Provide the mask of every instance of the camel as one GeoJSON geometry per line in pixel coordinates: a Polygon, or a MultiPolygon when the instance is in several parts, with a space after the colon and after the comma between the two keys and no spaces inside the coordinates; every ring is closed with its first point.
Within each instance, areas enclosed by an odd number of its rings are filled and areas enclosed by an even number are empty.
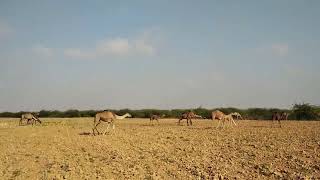
{"type": "Polygon", "coordinates": [[[198,115],[191,111],[190,112],[186,112],[182,114],[180,119],[179,119],[178,123],[180,126],[180,121],[184,119],[188,120],[187,121],[187,125],[189,126],[189,122],[190,120],[190,125],[192,125],[192,118],[202,118],[202,116],[198,115]]]}
{"type": "MultiPolygon", "coordinates": [[[[97,128],[97,127],[101,122],[105,122],[108,123],[107,129],[107,131],[111,123],[114,131],[115,127],[114,121],[117,120],[125,119],[127,117],[133,117],[128,113],[127,113],[122,116],[117,115],[114,113],[110,111],[104,111],[96,114],[94,120],[93,133],[95,136],[95,129],[100,135],[100,133],[97,128]]],[[[105,130],[103,134],[106,134],[106,132],[105,130]]]]}
{"type": "Polygon", "coordinates": [[[272,125],[273,127],[274,121],[278,121],[278,122],[281,128],[281,122],[280,122],[282,119],[282,114],[281,114],[278,112],[274,112],[272,115],[272,125]]]}
{"type": "Polygon", "coordinates": [[[243,119],[240,113],[236,112],[234,112],[230,114],[238,120],[240,119],[243,120],[243,119]]]}
{"type": "Polygon", "coordinates": [[[222,126],[223,128],[226,121],[227,121],[231,123],[233,122],[235,126],[236,125],[237,125],[234,120],[233,117],[234,113],[232,113],[228,115],[226,115],[222,112],[218,110],[216,110],[212,112],[212,120],[213,120],[217,119],[219,122],[217,128],[220,127],[222,121],[222,126]]]}
{"type": "Polygon", "coordinates": [[[159,116],[161,115],[151,115],[150,118],[150,123],[154,122],[152,121],[155,120],[156,120],[159,125],[159,119],[163,118],[164,117],[165,117],[164,113],[163,115],[159,116]]]}
{"type": "Polygon", "coordinates": [[[222,120],[225,115],[224,113],[218,110],[216,110],[211,113],[212,115],[212,120],[218,119],[216,120],[222,120]]]}
{"type": "Polygon", "coordinates": [[[23,121],[26,120],[27,120],[27,124],[31,123],[33,125],[37,122],[41,123],[40,124],[42,123],[40,119],[34,115],[30,113],[24,113],[23,115],[22,113],[19,123],[19,125],[22,125],[23,121]]]}
{"type": "Polygon", "coordinates": [[[222,123],[222,127],[224,127],[225,122],[229,122],[231,125],[233,123],[236,127],[237,125],[234,120],[233,117],[232,113],[230,114],[222,116],[224,117],[219,122],[218,127],[217,125],[217,129],[221,123],[222,120],[222,123]]]}

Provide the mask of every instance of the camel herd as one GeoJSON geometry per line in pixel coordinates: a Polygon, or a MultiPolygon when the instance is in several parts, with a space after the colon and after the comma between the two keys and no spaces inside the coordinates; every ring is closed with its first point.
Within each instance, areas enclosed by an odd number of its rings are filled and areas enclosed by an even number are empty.
{"type": "MultiPolygon", "coordinates": [[[[101,134],[96,127],[103,122],[108,124],[106,129],[102,134],[106,134],[107,130],[108,130],[110,125],[112,125],[112,129],[115,129],[115,121],[118,120],[124,119],[128,117],[133,117],[128,113],[127,113],[121,116],[114,113],[115,112],[108,111],[104,111],[96,114],[93,121],[93,135],[96,135],[96,133],[101,134]]],[[[234,120],[234,118],[238,120],[239,119],[243,119],[239,112],[234,112],[229,114],[225,114],[218,110],[216,110],[211,113],[211,116],[212,120],[218,120],[218,124],[217,128],[221,127],[220,126],[224,127],[226,122],[227,123],[237,126],[237,124],[234,120]]],[[[38,116],[40,114],[25,113],[23,115],[22,113],[19,123],[19,125],[23,125],[23,122],[26,121],[26,124],[31,124],[33,125],[37,123],[37,122],[41,124],[42,123],[38,116]]],[[[192,119],[202,119],[203,117],[199,115],[198,115],[192,111],[190,111],[182,114],[177,123],[180,125],[180,122],[185,118],[187,122],[187,126],[192,125],[192,119]]],[[[272,127],[275,120],[276,122],[277,120],[281,128],[281,120],[287,120],[289,114],[285,112],[274,112],[272,115],[272,127]]],[[[163,118],[166,115],[156,115],[154,114],[150,116],[150,123],[151,123],[156,120],[159,125],[159,119],[163,118]]]]}

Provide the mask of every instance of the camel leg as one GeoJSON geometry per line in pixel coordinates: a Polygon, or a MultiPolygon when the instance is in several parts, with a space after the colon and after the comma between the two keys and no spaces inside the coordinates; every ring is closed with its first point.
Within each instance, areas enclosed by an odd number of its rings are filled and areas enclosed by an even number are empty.
{"type": "Polygon", "coordinates": [[[233,119],[232,118],[232,122],[233,122],[236,127],[237,125],[233,119]]]}
{"type": "Polygon", "coordinates": [[[97,128],[98,126],[101,122],[100,121],[96,124],[95,129],[97,132],[99,136],[100,134],[100,133],[97,128]]]}
{"type": "Polygon", "coordinates": [[[217,128],[219,128],[219,127],[223,128],[224,124],[224,123],[223,119],[218,119],[218,124],[217,128]]]}
{"type": "Polygon", "coordinates": [[[189,120],[187,119],[186,118],[187,122],[187,126],[189,126],[189,120]]]}
{"type": "Polygon", "coordinates": [[[36,126],[36,122],[37,122],[35,118],[32,118],[32,125],[34,125],[35,124],[36,126]]]}
{"type": "Polygon", "coordinates": [[[180,121],[183,119],[179,119],[178,124],[179,125],[180,125],[180,121]]]}
{"type": "Polygon", "coordinates": [[[221,122],[222,121],[218,120],[218,124],[216,128],[219,128],[221,122]]]}
{"type": "Polygon", "coordinates": [[[281,129],[282,125],[281,127],[281,121],[279,119],[278,121],[281,129]]]}
{"type": "Polygon", "coordinates": [[[103,133],[103,135],[107,135],[106,134],[109,129],[110,124],[109,122],[106,129],[103,133]]]}
{"type": "Polygon", "coordinates": [[[96,125],[94,121],[94,127],[92,128],[93,134],[94,136],[95,134],[95,129],[96,125]]]}
{"type": "Polygon", "coordinates": [[[19,122],[19,126],[23,125],[22,124],[23,119],[21,118],[19,122]]]}
{"type": "Polygon", "coordinates": [[[192,119],[190,119],[190,124],[192,127],[192,119]]]}
{"type": "Polygon", "coordinates": [[[93,131],[94,136],[95,135],[95,131],[94,131],[95,129],[98,133],[99,136],[100,133],[97,128],[97,126],[101,123],[100,119],[99,122],[94,126],[93,131]]]}

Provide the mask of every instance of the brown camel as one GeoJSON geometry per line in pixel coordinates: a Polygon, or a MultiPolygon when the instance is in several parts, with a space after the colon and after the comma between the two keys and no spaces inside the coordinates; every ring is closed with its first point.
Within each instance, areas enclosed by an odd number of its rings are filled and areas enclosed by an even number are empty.
{"type": "Polygon", "coordinates": [[[190,120],[190,125],[192,125],[192,119],[195,118],[202,118],[202,116],[198,115],[191,111],[190,112],[186,112],[182,114],[180,119],[179,119],[178,123],[180,126],[180,121],[184,119],[188,120],[187,121],[187,125],[189,126],[189,122],[190,120]]]}
{"type": "Polygon", "coordinates": [[[218,119],[216,120],[218,120],[218,124],[217,128],[220,127],[221,123],[222,123],[222,127],[224,127],[225,122],[230,122],[230,124],[233,123],[235,125],[237,125],[234,120],[233,118],[233,114],[235,113],[232,113],[228,115],[226,115],[222,112],[218,110],[216,110],[212,112],[212,120],[218,119]]]}
{"type": "Polygon", "coordinates": [[[211,113],[212,117],[212,120],[218,119],[216,120],[222,120],[225,115],[224,113],[218,110],[216,110],[211,113]]]}
{"type": "Polygon", "coordinates": [[[159,125],[159,119],[163,118],[164,117],[166,116],[164,114],[160,116],[161,115],[154,115],[154,114],[150,116],[150,123],[152,123],[154,119],[155,120],[156,120],[159,125]]]}
{"type": "Polygon", "coordinates": [[[280,122],[282,119],[282,115],[278,112],[274,112],[272,115],[272,127],[274,123],[274,121],[278,121],[278,122],[281,128],[281,122],[280,122]]]}
{"type": "MultiPolygon", "coordinates": [[[[110,111],[104,111],[96,114],[94,120],[93,133],[95,136],[95,129],[100,135],[100,133],[97,128],[97,127],[101,122],[105,122],[108,123],[107,129],[107,131],[110,125],[111,123],[114,130],[115,129],[115,125],[114,122],[117,118],[117,120],[125,119],[126,117],[130,117],[132,116],[128,113],[122,116],[119,116],[114,113],[110,111]]],[[[106,134],[106,132],[105,130],[103,134],[106,134]]]]}
{"type": "Polygon", "coordinates": [[[42,123],[40,119],[31,113],[24,113],[23,115],[22,113],[19,123],[19,125],[22,125],[24,120],[28,121],[27,122],[27,124],[31,124],[30,123],[33,125],[37,122],[41,123],[40,124],[42,123]]]}

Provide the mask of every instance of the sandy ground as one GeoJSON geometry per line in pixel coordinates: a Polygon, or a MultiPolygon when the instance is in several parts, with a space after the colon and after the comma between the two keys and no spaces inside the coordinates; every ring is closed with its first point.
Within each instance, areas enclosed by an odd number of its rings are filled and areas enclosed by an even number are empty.
{"type": "MultiPolygon", "coordinates": [[[[283,128],[271,127],[271,121],[239,121],[237,127],[227,127],[223,129],[216,129],[217,122],[206,120],[194,120],[194,126],[186,126],[185,120],[181,126],[176,125],[177,120],[171,119],[160,120],[160,124],[151,125],[147,119],[130,119],[117,121],[115,131],[109,131],[106,135],[92,136],[93,118],[51,119],[42,118],[43,124],[35,126],[18,126],[18,119],[0,119],[0,179],[235,179],[275,179],[320,178],[320,122],[292,121],[283,122],[283,128]]],[[[101,130],[107,126],[105,125],[98,128],[101,130]]]]}

